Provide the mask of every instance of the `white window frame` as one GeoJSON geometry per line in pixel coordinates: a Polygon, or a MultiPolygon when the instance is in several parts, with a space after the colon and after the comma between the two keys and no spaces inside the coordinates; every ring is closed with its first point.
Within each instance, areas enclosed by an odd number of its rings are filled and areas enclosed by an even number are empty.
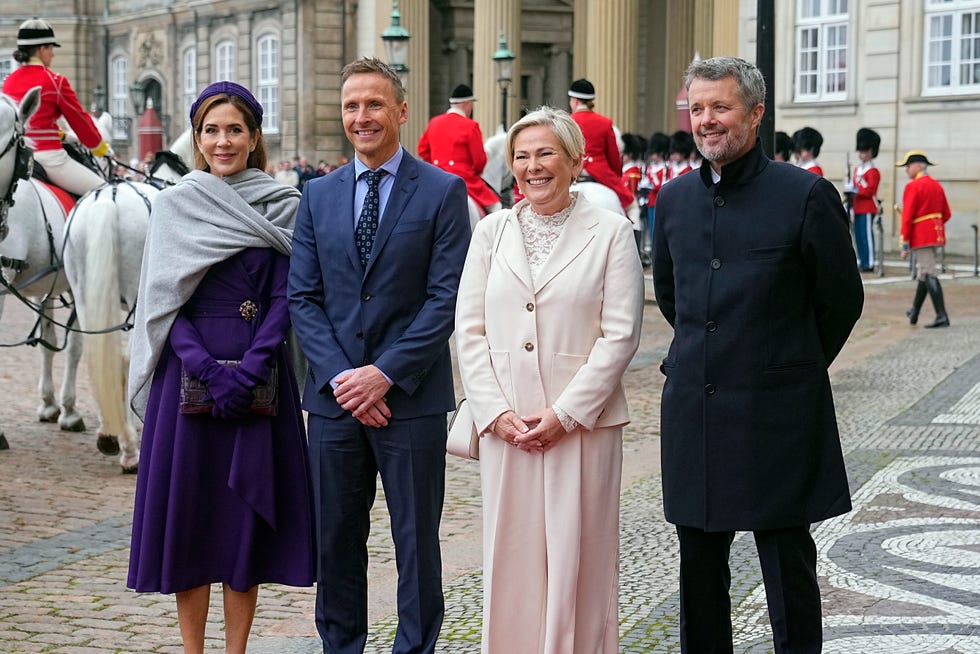
{"type": "Polygon", "coordinates": [[[980,93],[980,0],[925,0],[923,28],[923,58],[922,87],[924,96],[934,96],[972,94],[980,93]]]}
{"type": "Polygon", "coordinates": [[[796,41],[794,75],[794,102],[823,102],[847,100],[850,83],[850,63],[851,59],[849,9],[848,0],[797,0],[796,41]]]}
{"type": "MultiPolygon", "coordinates": [[[[109,68],[109,87],[108,112],[115,117],[123,117],[132,115],[135,110],[131,104],[129,93],[129,74],[128,59],[125,55],[117,54],[111,58],[109,68]]],[[[112,140],[130,140],[130,134],[127,128],[126,121],[113,121],[112,140]]]]}
{"type": "Polygon", "coordinates": [[[263,108],[263,132],[270,134],[279,132],[280,109],[281,41],[278,35],[273,33],[266,33],[259,37],[256,43],[255,53],[256,59],[256,96],[263,108]]]}
{"type": "Polygon", "coordinates": [[[0,86],[8,75],[14,71],[17,67],[15,60],[9,56],[7,57],[0,57],[0,86]]]}
{"type": "Polygon", "coordinates": [[[195,45],[190,45],[183,50],[181,55],[182,65],[181,86],[182,84],[182,99],[184,111],[184,116],[188,116],[190,108],[196,98],[198,93],[197,70],[197,49],[195,45]]]}
{"type": "Polygon", "coordinates": [[[236,58],[236,49],[235,40],[229,37],[221,40],[216,43],[214,47],[214,81],[236,81],[235,69],[237,65],[236,58]]]}

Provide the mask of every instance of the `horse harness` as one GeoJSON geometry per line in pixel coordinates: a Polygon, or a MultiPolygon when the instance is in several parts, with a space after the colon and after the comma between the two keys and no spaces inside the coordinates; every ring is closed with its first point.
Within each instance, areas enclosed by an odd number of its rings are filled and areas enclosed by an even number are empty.
{"type": "MultiPolygon", "coordinates": [[[[58,322],[51,317],[44,315],[42,306],[36,304],[22,294],[20,290],[47,276],[61,271],[64,267],[63,261],[58,257],[51,225],[43,206],[43,202],[39,202],[48,239],[51,262],[48,266],[28,278],[16,284],[11,284],[0,274],[0,295],[11,294],[38,315],[38,319],[27,338],[18,343],[0,344],[0,347],[13,347],[26,344],[33,346],[39,344],[52,351],[62,351],[68,342],[59,346],[38,335],[43,320],[66,330],[86,334],[102,334],[132,329],[136,303],[130,308],[123,323],[99,330],[84,330],[74,327],[77,317],[73,302],[61,301],[64,306],[71,306],[71,313],[65,323],[58,322]]],[[[105,189],[112,187],[112,203],[115,205],[119,186],[124,184],[130,187],[143,201],[148,213],[151,209],[151,201],[143,192],[128,180],[115,178],[106,185],[89,192],[96,200],[105,189]]],[[[20,273],[29,266],[21,260],[0,256],[0,265],[20,273]]],[[[70,229],[69,223],[64,238],[67,243],[70,229]]],[[[27,148],[29,158],[31,149],[27,148]]]]}
{"type": "MultiPolygon", "coordinates": [[[[14,129],[10,140],[0,155],[0,159],[6,156],[11,150],[15,148],[15,160],[11,183],[4,195],[0,200],[0,242],[7,237],[9,231],[8,220],[8,213],[14,202],[13,197],[20,179],[29,179],[32,173],[33,151],[27,144],[24,135],[24,128],[22,124],[15,121],[14,129]]],[[[4,257],[3,266],[15,268],[17,260],[10,260],[14,265],[7,266],[8,259],[4,257]]]]}

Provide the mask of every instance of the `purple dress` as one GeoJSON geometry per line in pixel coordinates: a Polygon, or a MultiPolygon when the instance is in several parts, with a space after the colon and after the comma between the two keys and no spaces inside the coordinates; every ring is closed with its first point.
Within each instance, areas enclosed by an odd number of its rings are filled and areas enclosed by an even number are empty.
{"type": "Polygon", "coordinates": [[[242,593],[259,583],[279,583],[294,586],[312,586],[314,566],[313,508],[307,446],[296,380],[283,343],[289,324],[286,290],[289,258],[268,248],[250,248],[212,267],[177,317],[154,373],[145,418],[135,500],[128,586],[136,591],[174,593],[219,581],[242,593]],[[278,364],[278,414],[274,417],[250,415],[240,419],[218,419],[209,414],[181,415],[178,408],[182,359],[190,372],[211,359],[241,359],[243,369],[264,380],[273,361],[278,364]],[[256,317],[247,322],[238,308],[247,299],[259,307],[256,317]]]}

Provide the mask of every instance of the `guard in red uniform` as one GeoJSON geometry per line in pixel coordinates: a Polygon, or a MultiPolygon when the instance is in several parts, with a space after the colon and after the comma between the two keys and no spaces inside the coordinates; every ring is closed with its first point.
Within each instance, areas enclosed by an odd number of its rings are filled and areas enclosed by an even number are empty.
{"type": "Polygon", "coordinates": [[[796,164],[797,166],[820,176],[824,176],[822,168],[816,160],[819,155],[823,140],[822,134],[814,128],[808,127],[804,127],[794,133],[793,137],[797,159],[796,164]]]}
{"type": "Polygon", "coordinates": [[[623,144],[623,157],[621,182],[634,197],[636,216],[629,216],[633,224],[634,236],[641,261],[647,256],[642,247],[642,237],[643,223],[640,214],[638,195],[638,186],[643,176],[644,158],[647,145],[644,137],[637,134],[625,133],[621,135],[623,144]]]}
{"type": "Polygon", "coordinates": [[[2,92],[19,103],[30,88],[41,86],[40,105],[27,124],[26,135],[34,152],[34,159],[43,166],[48,178],[56,185],[76,195],[81,195],[105,183],[105,179],[69,157],[62,147],[61,131],[56,122],[63,116],[82,144],[98,157],[109,154],[109,147],[96,127],[92,118],[82,107],[67,79],[49,69],[54,56],[54,47],[61,47],[55,40],[53,29],[46,21],[35,18],[21,24],[17,38],[17,47],[12,56],[21,65],[4,79],[2,92]]]}
{"type": "Polygon", "coordinates": [[[488,161],[479,124],[472,118],[473,103],[477,100],[469,86],[460,84],[453,91],[449,100],[450,108],[444,113],[433,117],[418,142],[417,151],[420,158],[440,168],[463,178],[469,195],[484,212],[492,212],[501,208],[500,199],[480,176],[488,161]]]}
{"type": "Polygon", "coordinates": [[[845,186],[845,193],[850,199],[854,216],[853,228],[855,244],[861,270],[866,272],[874,269],[875,260],[874,219],[878,213],[878,205],[877,192],[881,176],[874,163],[874,159],[878,154],[881,138],[875,131],[867,128],[859,128],[856,137],[856,149],[861,162],[853,171],[851,178],[845,186]]]}
{"type": "MultiPolygon", "coordinates": [[[[577,123],[584,135],[586,147],[584,165],[585,172],[595,181],[615,191],[625,212],[629,215],[635,202],[633,195],[621,181],[622,159],[611,119],[594,112],[595,91],[592,83],[582,78],[573,82],[568,93],[572,119],[577,123]]],[[[631,217],[635,225],[638,218],[638,205],[636,205],[636,218],[631,217]]]]}
{"type": "Polygon", "coordinates": [[[915,254],[917,286],[912,307],[906,312],[911,324],[916,324],[926,294],[930,295],[937,318],[925,328],[947,327],[950,323],[945,307],[942,289],[936,273],[937,248],[946,244],[944,224],[949,220],[951,213],[944,191],[939,182],[927,174],[927,167],[936,163],[930,162],[924,151],[912,150],[907,152],[903,160],[896,163],[896,167],[905,167],[907,175],[911,181],[905,186],[901,214],[902,257],[907,258],[910,248],[915,254]]]}
{"type": "Polygon", "coordinates": [[[654,244],[655,210],[658,193],[667,179],[668,167],[667,162],[670,146],[670,137],[661,132],[655,132],[649,140],[647,162],[643,178],[640,182],[638,190],[638,198],[646,218],[648,252],[652,263],[654,244]]]}
{"type": "Polygon", "coordinates": [[[695,145],[693,137],[691,133],[683,130],[678,130],[671,135],[669,143],[669,150],[667,167],[664,184],[693,170],[690,161],[692,153],[695,149],[695,145]]]}

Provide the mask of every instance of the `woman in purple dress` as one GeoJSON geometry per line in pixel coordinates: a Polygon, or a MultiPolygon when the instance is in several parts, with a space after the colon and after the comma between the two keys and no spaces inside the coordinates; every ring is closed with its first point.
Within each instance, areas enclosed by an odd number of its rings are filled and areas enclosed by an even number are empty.
{"type": "Polygon", "coordinates": [[[197,167],[175,186],[160,193],[154,205],[144,253],[130,371],[130,397],[134,411],[144,419],[142,453],[136,491],[128,586],[140,592],[175,593],[178,619],[185,653],[202,653],[212,583],[223,584],[226,652],[245,652],[260,583],[312,586],[314,563],[313,509],[306,443],[296,379],[286,343],[290,324],[285,295],[292,229],[300,192],[276,182],[264,172],[267,157],[261,131],[262,107],[247,89],[229,81],[207,86],[190,109],[197,167]],[[182,404],[182,381],[194,377],[204,384],[212,407],[204,413],[187,413],[182,404]],[[254,412],[255,389],[265,390],[275,387],[275,416],[254,412]],[[222,364],[238,360],[237,368],[222,364]]]}

